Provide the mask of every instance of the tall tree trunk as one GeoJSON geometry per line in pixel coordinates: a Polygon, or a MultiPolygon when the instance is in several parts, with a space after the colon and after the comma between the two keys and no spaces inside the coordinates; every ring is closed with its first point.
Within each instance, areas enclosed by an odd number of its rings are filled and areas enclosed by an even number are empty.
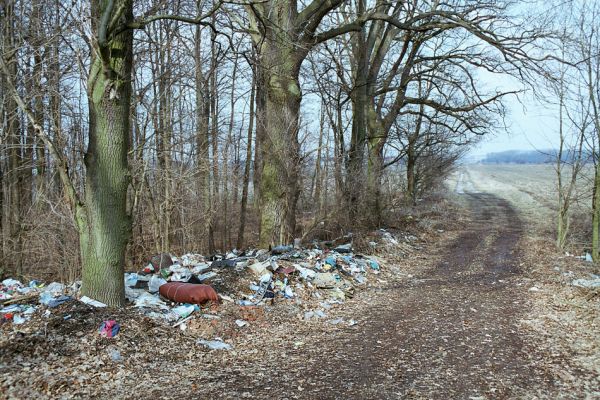
{"type": "MultiPolygon", "coordinates": [[[[62,20],[59,16],[60,5],[58,0],[54,8],[55,17],[53,33],[54,37],[50,44],[50,60],[47,72],[47,80],[50,88],[49,99],[49,121],[51,126],[50,130],[55,140],[62,140],[61,131],[62,133],[61,98],[61,71],[60,64],[61,60],[60,53],[60,33],[62,20]]],[[[62,185],[58,174],[54,174],[56,182],[54,185],[47,185],[55,191],[59,191],[62,185]]],[[[63,146],[58,147],[63,149],[63,146]]]]}
{"type": "Polygon", "coordinates": [[[416,205],[416,154],[415,147],[413,142],[409,140],[406,153],[406,164],[407,186],[406,190],[408,201],[412,205],[416,205]]]}
{"type": "Polygon", "coordinates": [[[342,169],[343,162],[345,158],[345,146],[343,126],[343,114],[341,98],[341,91],[338,91],[336,101],[336,121],[334,129],[334,156],[335,160],[334,167],[334,172],[336,187],[336,201],[340,202],[343,200],[344,188],[345,187],[343,178],[342,169]]]}
{"type": "Polygon", "coordinates": [[[242,249],[244,244],[244,235],[246,219],[248,195],[249,187],[252,152],[252,135],[254,127],[254,108],[256,88],[256,74],[253,74],[253,78],[251,86],[251,90],[249,114],[249,122],[247,136],[247,143],[246,156],[244,168],[243,183],[240,211],[240,221],[236,246],[237,249],[242,249]]]}
{"type": "Polygon", "coordinates": [[[302,96],[299,79],[300,66],[310,50],[319,42],[354,29],[355,25],[348,26],[343,29],[334,29],[321,36],[316,33],[324,17],[332,10],[341,5],[342,0],[332,0],[325,2],[316,1],[299,8],[296,1],[284,0],[269,0],[247,7],[250,26],[253,32],[251,36],[257,52],[259,68],[265,90],[264,138],[257,133],[259,156],[259,165],[257,169],[259,173],[260,243],[263,247],[290,242],[296,231],[296,208],[300,190],[300,145],[298,140],[300,107],[302,96]]]}
{"type": "Polygon", "coordinates": [[[172,186],[172,150],[173,134],[172,107],[172,93],[170,72],[172,67],[171,64],[171,36],[169,32],[169,24],[167,23],[164,30],[160,25],[158,33],[159,37],[158,62],[158,111],[157,115],[158,121],[158,132],[157,137],[159,145],[157,150],[161,177],[160,181],[163,197],[160,203],[160,213],[161,227],[160,231],[161,243],[161,252],[169,252],[171,247],[172,215],[173,211],[172,186]],[[163,31],[165,35],[163,38],[163,31]]]}
{"type": "MultiPolygon", "coordinates": [[[[425,112],[423,104],[419,109],[419,113],[414,132],[408,136],[408,141],[406,153],[406,158],[407,190],[407,196],[410,204],[416,207],[417,195],[417,160],[418,156],[417,147],[417,142],[421,135],[421,130],[424,112],[425,112]]],[[[419,96],[421,93],[421,88],[419,85],[419,96]]]]}
{"type": "Polygon", "coordinates": [[[384,163],[384,158],[383,151],[386,140],[385,129],[377,117],[370,111],[369,116],[368,160],[367,171],[367,198],[366,205],[370,215],[370,223],[379,226],[382,221],[382,183],[384,163]]]}
{"type": "MultiPolygon", "coordinates": [[[[34,57],[33,82],[34,89],[33,93],[37,94],[33,100],[33,108],[36,120],[42,122],[44,119],[44,108],[42,79],[43,75],[43,60],[41,54],[41,48],[37,48],[34,57]]],[[[35,137],[35,132],[32,130],[31,136],[35,150],[35,176],[36,204],[40,206],[39,195],[45,190],[45,173],[46,167],[45,146],[40,139],[35,137]]],[[[35,2],[34,6],[36,10],[34,20],[36,22],[33,28],[34,34],[41,40],[42,31],[39,25],[41,16],[39,9],[41,6],[39,2],[35,2]]]]}
{"type": "Polygon", "coordinates": [[[201,37],[202,39],[201,26],[196,26],[194,54],[195,64],[196,114],[196,123],[197,129],[196,136],[197,158],[196,163],[198,170],[198,195],[201,200],[200,208],[208,221],[202,224],[203,230],[202,234],[206,241],[206,248],[209,253],[213,253],[215,249],[212,233],[211,220],[212,206],[211,202],[210,169],[209,141],[210,135],[209,127],[210,119],[209,83],[202,70],[201,37]]]}
{"type": "MultiPolygon", "coordinates": [[[[588,92],[588,97],[591,108],[591,113],[592,123],[595,133],[596,144],[600,153],[600,100],[599,96],[600,82],[600,60],[598,60],[598,39],[594,37],[596,31],[592,30],[588,39],[591,43],[595,39],[595,47],[582,48],[582,54],[585,59],[585,64],[587,75],[587,80],[586,84],[588,92]]],[[[596,165],[595,174],[594,185],[592,229],[592,257],[595,262],[600,262],[600,162],[600,155],[595,154],[595,161],[596,165]]]]}
{"type": "MultiPolygon", "coordinates": [[[[20,229],[21,199],[22,192],[20,183],[22,175],[21,169],[20,144],[20,134],[21,130],[18,105],[13,97],[5,94],[3,108],[4,108],[2,126],[6,127],[3,133],[2,176],[2,247],[5,260],[1,260],[17,275],[21,273],[20,229]]],[[[16,81],[18,68],[16,54],[17,49],[15,27],[16,19],[13,2],[8,2],[4,7],[2,18],[2,35],[3,39],[0,56],[6,58],[4,62],[7,66],[8,76],[2,76],[3,81],[16,81]]]]}
{"type": "Polygon", "coordinates": [[[209,190],[211,206],[208,223],[209,227],[209,243],[213,253],[215,248],[214,241],[216,221],[219,210],[219,200],[220,196],[219,183],[219,132],[218,128],[219,104],[217,94],[218,90],[217,85],[217,66],[218,68],[216,33],[212,31],[211,44],[211,73],[209,79],[210,95],[209,99],[210,109],[210,136],[212,156],[212,188],[209,190]]]}
{"type": "MultiPolygon", "coordinates": [[[[364,168],[365,148],[367,136],[367,107],[369,100],[369,84],[368,80],[369,68],[369,57],[367,46],[366,29],[364,24],[359,31],[353,35],[352,46],[352,64],[354,75],[354,87],[351,93],[352,108],[352,130],[350,146],[347,156],[347,177],[345,191],[346,202],[348,207],[348,216],[350,221],[354,221],[361,213],[362,189],[364,182],[364,168]]],[[[364,14],[365,0],[358,0],[358,15],[364,14]]]]}
{"type": "Polygon", "coordinates": [[[299,80],[299,69],[303,57],[299,58],[291,43],[284,44],[267,42],[261,54],[266,92],[265,116],[266,132],[261,148],[261,165],[259,199],[261,211],[261,221],[260,244],[264,247],[290,242],[294,234],[296,226],[295,212],[300,189],[299,180],[299,169],[300,157],[298,137],[301,96],[299,80]]]}
{"type": "MultiPolygon", "coordinates": [[[[556,238],[557,247],[562,250],[566,242],[569,222],[568,211],[568,203],[565,198],[565,189],[562,175],[563,169],[563,152],[565,144],[564,123],[563,119],[564,107],[564,70],[561,70],[560,81],[558,90],[559,104],[559,146],[556,161],[557,186],[558,198],[557,232],[557,240],[556,238]]],[[[564,50],[563,48],[562,55],[564,59],[564,50]]]]}
{"type": "Polygon", "coordinates": [[[259,220],[259,233],[260,231],[260,214],[261,216],[259,200],[261,171],[262,172],[261,148],[266,136],[266,101],[265,80],[262,67],[254,66],[255,86],[255,97],[256,117],[255,142],[253,168],[253,204],[259,220]]]}
{"type": "MultiPolygon", "coordinates": [[[[224,179],[222,181],[223,187],[222,191],[223,195],[222,203],[223,211],[222,248],[226,249],[230,247],[230,234],[231,230],[229,226],[229,190],[230,184],[237,185],[237,181],[234,179],[230,179],[230,157],[229,159],[231,145],[233,144],[233,131],[236,99],[235,96],[237,70],[238,66],[238,60],[235,56],[233,62],[234,62],[233,69],[231,76],[232,81],[231,85],[230,100],[230,112],[227,136],[223,152],[223,175],[224,179]]],[[[232,175],[235,179],[235,168],[232,175]]]]}
{"type": "Polygon", "coordinates": [[[314,185],[314,196],[311,196],[313,200],[313,204],[317,206],[316,215],[318,219],[321,215],[321,210],[322,176],[322,167],[323,137],[325,133],[325,112],[324,110],[325,106],[324,102],[321,102],[321,108],[319,124],[319,135],[317,151],[317,155],[315,163],[315,168],[313,182],[311,185],[311,189],[314,185]]]}
{"type": "MultiPolygon", "coordinates": [[[[123,278],[125,250],[131,233],[131,219],[127,212],[126,204],[129,181],[128,153],[130,146],[129,139],[130,121],[129,117],[131,94],[132,50],[133,30],[126,30],[106,41],[107,21],[103,16],[114,17],[109,7],[110,2],[92,0],[92,27],[95,34],[98,53],[93,53],[88,83],[89,111],[89,142],[85,156],[86,176],[84,205],[77,210],[77,221],[79,230],[82,259],[82,293],[112,306],[124,305],[124,282],[123,278]]],[[[124,10],[119,19],[131,20],[133,16],[132,0],[117,0],[113,10],[124,10]]]]}
{"type": "Polygon", "coordinates": [[[594,261],[600,260],[600,161],[596,159],[593,194],[592,221],[592,257],[594,261]]]}

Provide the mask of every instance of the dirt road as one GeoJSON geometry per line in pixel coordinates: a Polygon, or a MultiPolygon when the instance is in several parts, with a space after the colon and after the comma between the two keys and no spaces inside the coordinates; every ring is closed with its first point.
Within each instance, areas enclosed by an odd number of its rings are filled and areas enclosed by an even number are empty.
{"type": "Polygon", "coordinates": [[[527,308],[526,291],[517,285],[520,272],[517,248],[522,232],[521,223],[515,212],[506,201],[488,194],[467,192],[462,195],[468,202],[473,218],[454,242],[437,245],[436,258],[440,260],[418,275],[363,292],[361,300],[370,302],[370,312],[357,327],[345,329],[316,346],[295,348],[290,345],[299,340],[310,343],[311,337],[305,334],[288,338],[289,347],[270,351],[282,351],[282,357],[276,363],[262,364],[258,356],[255,367],[244,365],[213,377],[219,388],[219,395],[226,397],[331,399],[338,398],[374,399],[401,398],[499,398],[532,397],[537,393],[552,398],[552,384],[542,367],[541,356],[518,326],[519,319],[527,308]]]}

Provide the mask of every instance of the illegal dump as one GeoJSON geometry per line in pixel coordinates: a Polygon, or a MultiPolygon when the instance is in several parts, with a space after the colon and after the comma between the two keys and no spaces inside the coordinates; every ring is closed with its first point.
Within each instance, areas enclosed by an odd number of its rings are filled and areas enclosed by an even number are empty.
{"type": "MultiPolygon", "coordinates": [[[[164,253],[152,257],[148,265],[136,272],[125,273],[124,277],[126,297],[131,307],[136,309],[142,315],[183,330],[187,328],[186,322],[191,321],[194,316],[209,318],[217,317],[211,310],[218,310],[222,302],[243,307],[256,307],[283,301],[299,304],[313,305],[309,299],[320,299],[320,309],[306,311],[303,319],[326,318],[323,309],[342,303],[353,296],[354,291],[367,283],[368,277],[376,276],[380,273],[382,261],[378,256],[353,253],[352,244],[348,243],[329,248],[317,246],[303,249],[290,246],[278,246],[270,250],[253,250],[206,257],[199,254],[187,254],[177,257],[164,253]]],[[[78,293],[82,282],[74,282],[69,285],[56,282],[46,284],[33,280],[26,284],[14,279],[5,279],[0,287],[0,300],[4,306],[0,311],[3,315],[3,321],[18,325],[25,324],[37,316],[50,317],[54,310],[60,311],[64,308],[76,310],[86,306],[91,309],[104,309],[107,305],[78,293]]],[[[385,230],[379,230],[379,234],[383,242],[398,244],[397,240],[385,230]]],[[[70,320],[73,315],[64,315],[64,321],[70,320]]],[[[374,248],[379,244],[371,241],[370,246],[374,248]]]]}
{"type": "MultiPolygon", "coordinates": [[[[356,318],[345,316],[339,311],[355,294],[386,275],[386,254],[406,255],[421,248],[422,241],[412,234],[378,230],[371,235],[363,252],[355,252],[351,236],[331,242],[323,242],[304,247],[280,246],[272,248],[229,253],[207,257],[197,254],[185,254],[178,257],[166,253],[155,255],[138,270],[125,273],[124,278],[127,306],[121,309],[108,307],[103,303],[80,294],[81,282],[61,283],[4,279],[0,286],[1,339],[3,384],[19,390],[19,379],[57,358],[87,371],[135,362],[140,355],[152,356],[154,352],[177,352],[179,346],[194,346],[186,350],[189,354],[219,351],[238,353],[252,350],[261,334],[268,334],[276,325],[323,324],[338,328],[350,328],[360,323],[356,318]]],[[[29,380],[26,384],[31,393],[51,395],[65,382],[44,374],[29,379],[40,380],[38,387],[29,380]]],[[[81,383],[88,382],[83,378],[75,378],[81,383]]]]}

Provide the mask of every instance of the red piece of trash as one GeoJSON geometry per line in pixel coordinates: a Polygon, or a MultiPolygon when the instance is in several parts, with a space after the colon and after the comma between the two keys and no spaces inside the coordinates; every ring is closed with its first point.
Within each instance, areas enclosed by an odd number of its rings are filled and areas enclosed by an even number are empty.
{"type": "Polygon", "coordinates": [[[99,329],[99,332],[102,337],[106,337],[109,338],[114,337],[119,333],[120,329],[120,325],[114,320],[105,320],[107,321],[103,321],[99,329]]]}

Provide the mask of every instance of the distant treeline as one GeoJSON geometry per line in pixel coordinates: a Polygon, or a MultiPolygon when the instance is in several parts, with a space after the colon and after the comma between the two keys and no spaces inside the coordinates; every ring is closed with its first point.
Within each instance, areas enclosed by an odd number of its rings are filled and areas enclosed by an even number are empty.
{"type": "MultiPolygon", "coordinates": [[[[519,164],[535,164],[552,163],[556,162],[557,150],[548,149],[546,150],[530,150],[526,151],[520,150],[513,150],[489,153],[481,161],[482,163],[487,164],[512,163],[519,164]]],[[[561,157],[563,162],[569,162],[573,160],[573,152],[566,152],[561,157]]],[[[587,155],[583,154],[584,159],[588,159],[587,155]]]]}

